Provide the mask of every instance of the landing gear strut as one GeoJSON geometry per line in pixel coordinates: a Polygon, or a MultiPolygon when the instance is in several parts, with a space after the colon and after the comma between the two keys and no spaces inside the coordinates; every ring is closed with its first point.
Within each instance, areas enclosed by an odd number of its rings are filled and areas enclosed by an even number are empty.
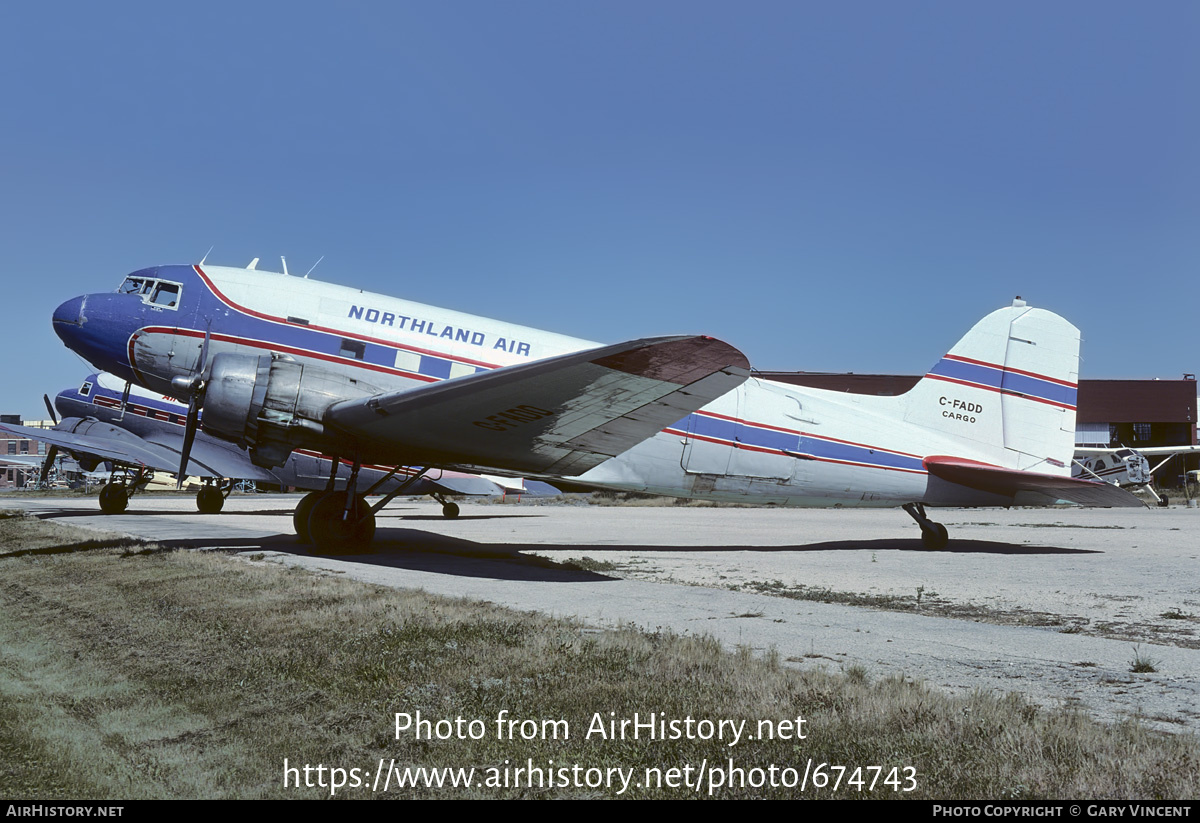
{"type": "Polygon", "coordinates": [[[910,503],[902,507],[915,520],[922,530],[922,541],[925,548],[929,550],[944,550],[948,544],[948,532],[945,526],[940,523],[929,520],[926,515],[924,505],[920,503],[910,503]]]}

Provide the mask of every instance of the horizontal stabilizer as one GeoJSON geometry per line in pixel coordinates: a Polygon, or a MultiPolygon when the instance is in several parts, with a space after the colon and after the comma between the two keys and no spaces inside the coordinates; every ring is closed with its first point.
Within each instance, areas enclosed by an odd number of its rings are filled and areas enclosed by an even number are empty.
{"type": "Polygon", "coordinates": [[[1004,468],[971,460],[947,456],[927,456],[923,461],[928,472],[935,477],[973,489],[1011,497],[1015,496],[1045,498],[1039,501],[1029,500],[1030,504],[1039,503],[1044,505],[1060,499],[1086,506],[1103,507],[1144,507],[1144,503],[1130,492],[1105,482],[1036,473],[1004,468]]]}
{"type": "Polygon", "coordinates": [[[452,466],[475,470],[563,476],[577,475],[629,449],[739,386],[749,376],[749,362],[739,350],[711,337],[651,338],[597,348],[453,379],[423,387],[334,403],[323,421],[364,443],[372,455],[392,463],[452,466]]]}

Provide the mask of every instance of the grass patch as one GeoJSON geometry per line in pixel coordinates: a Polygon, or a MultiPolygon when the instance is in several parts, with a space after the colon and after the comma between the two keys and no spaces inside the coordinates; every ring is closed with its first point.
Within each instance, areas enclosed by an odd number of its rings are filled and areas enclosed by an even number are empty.
{"type": "Polygon", "coordinates": [[[570,559],[562,562],[563,567],[580,571],[597,572],[605,572],[617,570],[618,566],[615,562],[604,560],[597,560],[588,556],[570,559]]]}
{"type": "Polygon", "coordinates": [[[1135,645],[1133,658],[1131,662],[1130,671],[1134,673],[1153,673],[1158,671],[1158,661],[1142,653],[1139,646],[1135,645]]]}
{"type": "MultiPolygon", "coordinates": [[[[372,770],[381,759],[401,767],[515,768],[519,765],[632,769],[636,777],[623,797],[696,797],[694,789],[642,786],[645,770],[728,763],[743,769],[796,768],[802,773],[806,763],[914,768],[917,798],[1190,798],[1200,793],[1200,745],[1191,734],[1161,735],[1134,721],[1106,727],[1072,712],[1039,710],[1016,696],[950,698],[903,678],[870,679],[864,668],[797,670],[743,647],[727,652],[712,638],[627,630],[599,631],[571,622],[412,591],[388,589],[211,552],[97,550],[0,558],[0,796],[70,799],[328,797],[329,788],[283,788],[283,762],[372,770]],[[759,721],[804,720],[805,739],[710,740],[584,737],[593,722],[647,717],[652,711],[660,718],[743,722],[756,735],[759,721]],[[430,740],[394,732],[396,712],[438,720],[484,720],[482,740],[430,740]],[[495,719],[502,709],[514,720],[565,721],[570,737],[506,741],[495,736],[495,719]]],[[[611,797],[615,790],[560,785],[552,788],[421,788],[390,792],[403,797],[611,797]]],[[[727,785],[713,791],[716,797],[796,797],[798,789],[727,785]]],[[[865,792],[831,784],[804,797],[897,797],[889,786],[865,792]]],[[[367,788],[345,788],[337,796],[368,797],[367,788]]]]}
{"type": "Polygon", "coordinates": [[[154,548],[154,544],[144,540],[117,533],[82,529],[55,521],[35,518],[20,510],[0,509],[0,558],[34,554],[66,553],[108,548],[140,549],[154,548]]]}

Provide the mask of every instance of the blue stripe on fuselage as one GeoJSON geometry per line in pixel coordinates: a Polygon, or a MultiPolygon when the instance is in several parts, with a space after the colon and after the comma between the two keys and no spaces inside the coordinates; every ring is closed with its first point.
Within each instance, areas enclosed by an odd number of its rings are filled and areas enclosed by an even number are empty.
{"type": "Polygon", "coordinates": [[[1022,395],[1074,407],[1076,403],[1077,389],[1045,379],[1006,370],[1002,367],[972,363],[947,358],[943,358],[928,372],[933,375],[977,384],[987,388],[1009,394],[1022,395]]]}
{"type": "Polygon", "coordinates": [[[819,459],[920,472],[925,472],[921,458],[878,449],[865,445],[847,443],[805,433],[787,432],[764,428],[745,422],[713,417],[703,413],[693,413],[677,422],[671,429],[698,437],[722,441],[733,447],[759,449],[793,456],[799,453],[819,459]]]}

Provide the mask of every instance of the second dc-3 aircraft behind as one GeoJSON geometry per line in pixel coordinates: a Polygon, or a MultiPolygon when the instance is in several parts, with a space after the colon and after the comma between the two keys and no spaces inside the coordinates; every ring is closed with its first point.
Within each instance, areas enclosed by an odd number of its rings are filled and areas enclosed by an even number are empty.
{"type": "MultiPolygon", "coordinates": [[[[925,506],[1049,505],[1061,499],[1099,506],[1142,506],[1138,498],[1108,483],[1072,478],[1079,331],[1060,316],[1016,302],[986,316],[905,395],[885,398],[806,389],[755,378],[743,353],[708,336],[658,336],[609,346],[295,276],[197,264],[143,269],[126,277],[116,291],[73,298],[54,311],[54,329],[67,345],[100,369],[190,404],[182,459],[185,463],[202,408],[204,431],[243,446],[257,466],[280,466],[296,449],[312,449],[361,464],[419,466],[539,478],[682,497],[801,506],[903,506],[918,524],[926,548],[945,548],[948,532],[926,516],[925,506]]],[[[317,548],[332,551],[366,544],[374,535],[375,515],[402,487],[370,506],[354,472],[345,491],[311,493],[299,505],[317,548]]]]}

